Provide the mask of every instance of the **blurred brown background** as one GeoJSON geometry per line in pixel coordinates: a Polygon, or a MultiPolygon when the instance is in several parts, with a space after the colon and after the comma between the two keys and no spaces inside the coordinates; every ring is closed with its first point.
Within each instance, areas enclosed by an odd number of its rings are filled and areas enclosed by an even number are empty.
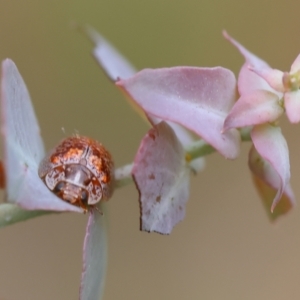
{"type": "MultiPolygon", "coordinates": [[[[66,135],[60,129],[64,126],[67,136],[77,131],[101,141],[110,149],[118,167],[131,161],[147,126],[129,107],[122,96],[107,79],[90,55],[91,45],[82,35],[69,27],[73,21],[90,24],[102,33],[139,68],[182,65],[209,66],[223,65],[237,73],[243,61],[237,51],[222,38],[221,30],[225,29],[243,44],[275,67],[286,71],[300,50],[300,35],[299,0],[278,1],[256,0],[251,1],[193,0],[182,1],[166,0],[135,1],[111,0],[75,0],[71,1],[29,0],[0,0],[0,59],[10,57],[15,61],[28,86],[38,116],[47,150],[66,135]]],[[[245,144],[240,159],[232,163],[215,154],[208,157],[205,171],[192,179],[186,219],[178,225],[169,237],[139,232],[139,216],[138,195],[133,185],[118,190],[107,206],[110,220],[109,237],[109,260],[106,289],[104,299],[184,299],[227,300],[300,299],[300,213],[298,208],[275,225],[270,224],[252,184],[246,164],[249,145],[245,144]]],[[[0,234],[0,300],[77,299],[81,267],[82,246],[87,216],[72,214],[62,214],[42,217],[1,229],[0,234]]],[[[296,194],[300,200],[299,126],[290,127],[283,121],[291,155],[292,183],[296,194]]]]}

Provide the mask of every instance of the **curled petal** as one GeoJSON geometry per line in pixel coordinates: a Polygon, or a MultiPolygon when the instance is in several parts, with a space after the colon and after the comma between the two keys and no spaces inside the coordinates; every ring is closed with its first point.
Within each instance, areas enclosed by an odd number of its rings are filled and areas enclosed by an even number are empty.
{"type": "Polygon", "coordinates": [[[102,215],[96,210],[89,211],[89,217],[87,225],[86,230],[83,249],[83,267],[81,279],[80,290],[80,300],[101,299],[104,291],[105,277],[106,272],[107,256],[107,225],[106,214],[102,215]]]}
{"type": "Polygon", "coordinates": [[[261,168],[266,175],[265,181],[269,183],[273,188],[277,189],[277,193],[273,200],[271,208],[272,213],[280,200],[289,182],[290,178],[290,173],[289,154],[288,147],[286,141],[282,135],[280,127],[269,125],[271,124],[264,124],[262,125],[258,125],[254,127],[251,133],[251,137],[254,145],[257,151],[263,159],[267,161],[270,165],[263,164],[261,168]],[[266,169],[272,167],[271,171],[266,169]]]}
{"type": "Polygon", "coordinates": [[[300,69],[300,54],[299,54],[293,63],[291,67],[290,73],[294,73],[299,71],[300,69]]]}
{"type": "Polygon", "coordinates": [[[252,173],[252,178],[258,192],[268,213],[268,215],[271,220],[275,220],[280,216],[290,211],[295,205],[295,198],[292,190],[290,184],[287,185],[280,201],[276,207],[273,213],[270,212],[270,208],[272,205],[273,200],[276,195],[277,191],[277,187],[274,187],[274,182],[277,183],[278,181],[278,177],[276,173],[270,164],[261,157],[257,152],[253,146],[249,154],[249,166],[252,173]]]}
{"type": "Polygon", "coordinates": [[[225,120],[224,125],[224,130],[227,130],[231,128],[238,128],[255,125],[262,124],[268,122],[272,122],[278,119],[279,117],[284,111],[283,107],[280,104],[280,100],[277,95],[271,92],[264,90],[256,90],[248,94],[242,95],[239,99],[235,104],[229,114],[225,120]]]}
{"type": "Polygon", "coordinates": [[[38,124],[27,88],[16,66],[11,60],[7,59],[2,64],[1,97],[1,110],[2,114],[1,125],[2,132],[4,139],[4,153],[5,155],[4,164],[7,200],[19,205],[23,208],[29,210],[41,210],[70,211],[83,212],[82,208],[76,207],[61,200],[48,190],[38,175],[38,165],[44,155],[44,148],[38,124]]]}
{"type": "Polygon", "coordinates": [[[252,147],[249,153],[249,167],[252,173],[253,182],[260,196],[265,207],[269,217],[272,221],[276,219],[280,216],[285,214],[291,210],[296,204],[294,194],[289,183],[285,188],[284,192],[280,201],[276,207],[273,213],[270,212],[270,208],[275,197],[277,192],[277,188],[279,180],[278,176],[273,167],[265,160],[261,157],[253,146],[252,147]]]}
{"type": "Polygon", "coordinates": [[[240,95],[243,95],[257,89],[263,89],[268,91],[275,92],[264,79],[256,74],[249,70],[249,65],[258,69],[271,69],[267,63],[249,51],[234,39],[225,31],[223,31],[223,35],[229,42],[235,46],[244,57],[246,61],[242,67],[239,74],[238,81],[238,87],[240,95]]]}
{"type": "Polygon", "coordinates": [[[135,102],[147,113],[155,116],[163,120],[176,122],[194,132],[200,136],[227,158],[235,159],[239,152],[239,144],[240,140],[237,131],[231,130],[223,134],[221,133],[224,121],[229,111],[235,100],[235,79],[232,72],[221,67],[211,68],[175,67],[174,68],[156,69],[145,69],[129,79],[117,82],[117,85],[124,89],[135,102]]]}
{"type": "Polygon", "coordinates": [[[135,74],[136,72],[135,68],[131,64],[131,63],[124,58],[107,40],[90,26],[85,27],[86,32],[90,38],[94,43],[96,47],[94,48],[93,53],[96,59],[106,74],[111,80],[115,81],[119,79],[125,79],[135,74]]]}
{"type": "Polygon", "coordinates": [[[284,102],[287,115],[288,118],[291,123],[298,123],[300,120],[300,90],[295,91],[287,92],[286,92],[284,96],[284,102]]]}
{"type": "Polygon", "coordinates": [[[175,225],[185,217],[185,206],[189,196],[189,169],[185,160],[185,153],[182,146],[171,127],[165,122],[161,122],[149,131],[142,141],[135,158],[132,172],[135,182],[140,193],[141,211],[141,229],[150,232],[154,231],[163,234],[170,234],[175,225]]]}
{"type": "Polygon", "coordinates": [[[252,66],[249,66],[249,69],[261,77],[275,90],[280,93],[283,93],[285,90],[285,88],[283,84],[283,77],[284,73],[281,71],[276,69],[264,68],[260,68],[252,66]]]}

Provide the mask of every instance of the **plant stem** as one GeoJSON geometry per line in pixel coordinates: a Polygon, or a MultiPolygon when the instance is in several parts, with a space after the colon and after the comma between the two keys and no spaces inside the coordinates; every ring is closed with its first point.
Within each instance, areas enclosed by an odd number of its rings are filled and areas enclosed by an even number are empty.
{"type": "Polygon", "coordinates": [[[54,212],[46,211],[32,211],[24,210],[17,205],[16,204],[8,203],[4,203],[0,204],[0,228],[9,225],[22,221],[46,214],[52,213],[54,212]]]}
{"type": "MultiPolygon", "coordinates": [[[[24,210],[17,205],[9,203],[2,203],[0,206],[0,228],[9,225],[22,221],[23,221],[39,216],[55,212],[51,211],[32,211],[24,210]]],[[[197,158],[202,157],[215,152],[215,149],[203,140],[197,140],[189,145],[186,150],[192,160],[197,158]]],[[[115,170],[115,188],[120,188],[129,184],[133,182],[131,173],[132,173],[133,164],[129,164],[115,170]]],[[[240,130],[240,132],[242,141],[251,141],[250,132],[251,128],[244,128],[240,130]]]]}

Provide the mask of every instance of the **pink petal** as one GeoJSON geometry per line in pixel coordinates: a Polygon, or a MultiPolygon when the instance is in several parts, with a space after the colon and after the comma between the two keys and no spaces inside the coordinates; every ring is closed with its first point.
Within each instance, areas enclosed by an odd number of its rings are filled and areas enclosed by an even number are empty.
{"type": "Polygon", "coordinates": [[[231,128],[238,128],[271,122],[276,121],[284,111],[283,107],[280,104],[280,100],[277,95],[271,92],[264,90],[256,90],[248,94],[242,95],[238,101],[235,104],[229,114],[225,120],[224,125],[224,130],[227,130],[231,128]]]}
{"type": "Polygon", "coordinates": [[[273,90],[265,80],[256,74],[249,70],[249,65],[258,69],[271,69],[267,63],[249,51],[234,39],[225,31],[223,31],[223,36],[236,47],[239,51],[244,57],[246,61],[242,67],[238,79],[238,87],[240,95],[243,95],[251,92],[257,89],[263,89],[268,91],[275,92],[273,90]]]}
{"type": "Polygon", "coordinates": [[[238,78],[238,88],[240,95],[244,95],[252,92],[256,90],[265,90],[273,93],[278,95],[280,97],[283,95],[279,93],[270,86],[265,79],[264,79],[249,69],[249,64],[245,63],[242,67],[238,78]]]}
{"type": "Polygon", "coordinates": [[[299,71],[300,69],[300,54],[299,54],[293,63],[291,67],[290,73],[292,74],[299,71]]]}
{"type": "Polygon", "coordinates": [[[11,60],[7,59],[2,64],[1,101],[1,108],[2,114],[1,127],[4,140],[4,148],[5,158],[4,163],[7,200],[14,203],[19,204],[22,208],[30,210],[34,209],[62,211],[73,211],[82,212],[82,209],[69,204],[61,200],[51,193],[38,176],[38,165],[44,154],[44,148],[38,124],[31,102],[30,97],[25,84],[15,65],[11,60]]]}
{"type": "Polygon", "coordinates": [[[269,163],[269,166],[264,164],[262,168],[265,177],[265,181],[271,185],[274,188],[278,190],[272,204],[271,211],[272,212],[281,198],[284,191],[289,182],[290,178],[290,173],[289,154],[288,147],[286,141],[281,132],[280,127],[269,125],[271,124],[265,124],[261,125],[258,125],[254,127],[251,133],[251,137],[254,145],[257,151],[263,159],[269,163]],[[271,167],[271,171],[267,169],[271,167]]]}
{"type": "Polygon", "coordinates": [[[98,33],[91,27],[87,25],[86,31],[90,38],[94,42],[95,46],[93,53],[96,59],[106,74],[111,80],[115,81],[119,79],[125,79],[135,74],[136,72],[135,68],[131,64],[131,63],[124,58],[105,38],[98,33]]]}
{"type": "Polygon", "coordinates": [[[83,268],[80,287],[80,300],[101,299],[104,291],[105,279],[107,260],[107,228],[106,215],[101,215],[98,211],[94,210],[89,212],[89,216],[88,223],[86,229],[86,233],[84,241],[83,254],[83,268]]]}
{"type": "MultiPolygon", "coordinates": [[[[86,31],[89,36],[96,46],[93,52],[95,57],[107,75],[111,80],[116,81],[120,79],[125,79],[133,75],[137,72],[130,62],[121,54],[105,39],[91,27],[87,25],[86,31]]],[[[184,128],[177,124],[169,122],[170,126],[175,130],[177,135],[184,145],[187,144],[186,140],[190,140],[188,131],[184,128]]],[[[156,118],[148,114],[148,118],[152,124],[156,124],[161,122],[161,119],[156,118]]],[[[144,113],[137,109],[137,112],[144,117],[144,113]]],[[[136,110],[135,105],[133,105],[136,110]]]]}
{"type": "MultiPolygon", "coordinates": [[[[125,79],[135,74],[136,70],[127,59],[116,50],[113,46],[91,27],[87,25],[86,31],[89,36],[96,46],[94,50],[94,55],[97,60],[110,79],[114,81],[121,79],[119,78],[125,79]]],[[[177,136],[183,145],[189,145],[194,139],[189,131],[183,127],[178,124],[169,121],[168,123],[176,133],[177,136]]],[[[204,159],[200,158],[196,161],[192,161],[193,169],[199,171],[203,169],[204,165],[204,159]]],[[[148,114],[147,117],[153,126],[154,125],[160,123],[162,120],[153,116],[148,114]]],[[[131,102],[131,104],[143,118],[145,117],[144,112],[140,109],[136,107],[136,104],[131,102]]]]}
{"type": "Polygon", "coordinates": [[[283,93],[285,90],[285,88],[283,84],[283,77],[284,73],[282,71],[275,69],[266,68],[262,68],[251,66],[249,66],[249,70],[253,71],[255,73],[259,76],[263,78],[273,89],[280,93],[283,93]]]}
{"type": "Polygon", "coordinates": [[[287,184],[284,190],[284,192],[280,201],[276,207],[273,213],[270,212],[270,208],[275,197],[278,189],[274,186],[278,186],[278,176],[273,167],[265,160],[261,157],[253,146],[252,147],[249,153],[249,167],[252,172],[252,179],[267,211],[268,215],[271,220],[274,220],[290,211],[296,204],[294,194],[290,185],[291,184],[287,184]]]}
{"type": "Polygon", "coordinates": [[[291,123],[298,123],[300,120],[300,90],[295,91],[287,92],[286,92],[284,96],[284,101],[286,112],[288,118],[291,123]]]}
{"type": "Polygon", "coordinates": [[[162,234],[170,234],[175,225],[185,217],[185,205],[189,196],[189,171],[185,159],[185,153],[181,145],[174,132],[166,122],[162,122],[149,130],[148,134],[144,137],[139,148],[134,161],[134,165],[132,173],[136,184],[140,194],[141,210],[141,229],[147,231],[151,232],[155,231],[162,234]]]}
{"type": "Polygon", "coordinates": [[[129,79],[117,82],[117,85],[124,89],[135,102],[147,113],[155,116],[166,121],[172,121],[178,123],[199,135],[227,158],[235,159],[239,152],[239,134],[235,129],[222,134],[223,123],[229,111],[235,100],[235,79],[232,72],[221,67],[211,68],[175,67],[174,68],[154,69],[145,69],[129,79]]]}

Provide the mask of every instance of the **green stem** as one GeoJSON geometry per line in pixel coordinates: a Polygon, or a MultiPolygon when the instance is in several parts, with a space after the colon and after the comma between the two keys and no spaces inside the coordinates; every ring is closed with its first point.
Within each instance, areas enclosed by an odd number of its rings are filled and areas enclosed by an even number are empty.
{"type": "Polygon", "coordinates": [[[252,128],[253,127],[245,127],[240,129],[241,140],[244,141],[251,141],[251,137],[250,135],[252,128]]]}
{"type": "MultiPolygon", "coordinates": [[[[186,147],[186,151],[189,155],[189,157],[191,160],[208,155],[215,152],[216,150],[210,145],[203,140],[199,139],[201,140],[197,140],[189,145],[190,146],[186,147]]],[[[246,127],[241,129],[240,130],[241,139],[243,142],[247,141],[251,141],[251,138],[250,134],[252,127],[246,127]]]]}
{"type": "MultiPolygon", "coordinates": [[[[2,203],[0,206],[0,228],[9,225],[22,221],[23,221],[39,216],[51,213],[55,212],[49,211],[30,211],[24,210],[18,206],[14,204],[8,203],[2,203]]],[[[185,149],[189,155],[191,160],[208,155],[216,151],[215,149],[204,141],[202,140],[197,140],[190,145],[185,149]]],[[[115,170],[115,188],[120,188],[133,182],[132,175],[131,176],[133,164],[129,164],[119,168],[115,170]]],[[[240,132],[242,141],[251,141],[250,132],[251,128],[243,128],[240,132]]]]}
{"type": "MultiPolygon", "coordinates": [[[[22,209],[18,205],[10,203],[2,203],[0,206],[0,228],[33,218],[39,216],[47,214],[54,213],[56,212],[50,211],[31,211],[22,209]]],[[[117,169],[115,172],[115,188],[119,188],[123,186],[127,185],[132,182],[131,170],[133,165],[129,164],[117,169]]]]}
{"type": "Polygon", "coordinates": [[[216,151],[213,147],[208,144],[203,140],[198,140],[194,142],[187,147],[186,146],[186,151],[189,155],[191,160],[201,157],[205,156],[212,153],[216,151]]]}
{"type": "Polygon", "coordinates": [[[28,211],[24,210],[15,204],[7,203],[4,203],[0,204],[0,228],[9,225],[39,216],[51,213],[53,212],[48,211],[28,211]]]}
{"type": "Polygon", "coordinates": [[[133,181],[131,174],[132,172],[133,164],[129,164],[115,170],[115,188],[119,188],[124,186],[127,185],[133,181]]]}

